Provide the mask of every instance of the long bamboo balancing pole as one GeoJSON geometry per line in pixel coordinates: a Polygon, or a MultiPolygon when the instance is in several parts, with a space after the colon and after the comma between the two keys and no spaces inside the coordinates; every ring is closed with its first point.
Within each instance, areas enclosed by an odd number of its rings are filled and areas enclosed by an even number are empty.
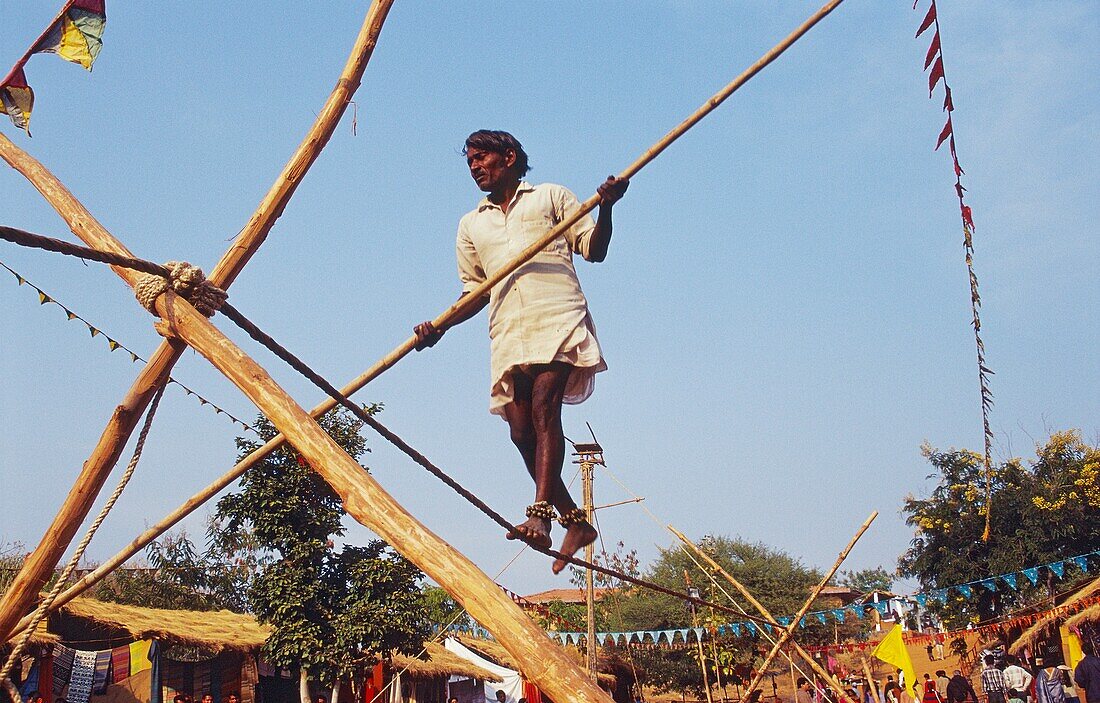
{"type": "Polygon", "coordinates": [[[874,510],[862,524],[845,548],[840,553],[834,564],[811,593],[809,597],[787,628],[782,628],[780,636],[774,644],[759,670],[750,681],[744,692],[744,696],[748,697],[760,682],[765,674],[766,670],[774,659],[779,650],[792,636],[794,631],[799,625],[802,618],[819,595],[822,590],[840,567],[856,543],[866,531],[879,513],[874,510]]]}
{"type": "MultiPolygon", "coordinates": [[[[257,363],[244,353],[186,301],[169,291],[157,299],[157,311],[161,318],[156,328],[163,333],[179,337],[212,363],[251,400],[341,497],[345,509],[353,518],[379,535],[441,586],[474,617],[493,633],[497,641],[521,664],[522,672],[554,700],[563,703],[612,703],[610,699],[489,577],[442,539],[435,535],[405,510],[292,400],[257,363]]],[[[125,250],[108,232],[107,239],[93,243],[99,249],[125,250]]],[[[132,288],[142,274],[125,269],[117,272],[132,288]]]]}
{"type": "MultiPolygon", "coordinates": [[[[97,444],[38,546],[23,565],[0,602],[0,641],[6,640],[13,630],[13,625],[27,611],[68,547],[117,461],[157,388],[163,384],[186,347],[175,341],[166,341],[158,346],[120,404],[113,412],[97,444]]],[[[236,241],[211,273],[210,278],[218,287],[227,288],[265,239],[304,175],[326,145],[362,78],[393,0],[374,0],[368,11],[339,80],[308,133],[236,241]]],[[[29,179],[81,239],[88,242],[88,232],[104,232],[102,226],[48,170],[0,134],[0,156],[29,179]]]]}
{"type": "MultiPolygon", "coordinates": [[[[763,604],[758,601],[748,589],[716,562],[713,558],[674,527],[668,524],[667,528],[686,546],[706,562],[715,572],[720,574],[730,582],[771,624],[779,628],[783,627],[772,615],[763,604]]],[[[823,667],[792,638],[790,643],[799,655],[816,673],[834,686],[838,694],[843,690],[840,682],[823,667]]]]}
{"type": "MultiPolygon", "coordinates": [[[[134,540],[116,555],[75,583],[58,597],[56,604],[60,607],[100,580],[223,489],[263,458],[287,441],[282,435],[278,435],[240,462],[220,478],[205,488],[134,540]]],[[[632,164],[620,177],[629,177],[636,173],[669,145],[777,57],[843,1],[834,0],[823,7],[781,42],[774,47],[632,164]]],[[[447,310],[432,322],[440,328],[465,309],[462,301],[469,303],[484,295],[498,282],[525,262],[598,203],[594,196],[571,218],[547,234],[544,239],[523,252],[509,267],[447,310]]],[[[414,348],[416,337],[412,337],[373,366],[340,389],[345,397],[351,396],[398,362],[414,348]]],[[[337,401],[327,397],[311,411],[312,417],[317,418],[337,406],[337,401]]],[[[19,623],[24,628],[29,620],[19,623]]]]}

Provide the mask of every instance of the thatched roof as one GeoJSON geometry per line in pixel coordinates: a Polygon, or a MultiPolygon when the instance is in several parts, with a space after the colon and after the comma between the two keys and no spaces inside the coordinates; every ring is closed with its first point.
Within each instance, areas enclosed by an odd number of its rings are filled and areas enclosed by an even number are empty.
{"type": "MultiPolygon", "coordinates": [[[[1047,636],[1048,631],[1055,628],[1065,619],[1065,615],[1058,615],[1057,610],[1039,619],[1023,632],[1008,648],[1011,653],[1018,654],[1026,647],[1032,647],[1037,644],[1047,636]]],[[[1092,581],[1068,598],[1061,606],[1071,605],[1081,600],[1100,594],[1100,577],[1092,581]]],[[[1091,608],[1085,610],[1081,614],[1088,613],[1091,608]]]]}
{"type": "Polygon", "coordinates": [[[261,647],[271,632],[271,628],[256,621],[253,617],[223,610],[208,612],[158,609],[104,602],[87,598],[76,598],[60,608],[63,614],[125,631],[135,639],[153,638],[179,644],[211,648],[217,651],[225,649],[248,651],[261,647]]]}
{"type": "Polygon", "coordinates": [[[499,683],[502,678],[451,652],[437,642],[429,642],[425,644],[426,658],[417,658],[404,655],[394,655],[391,660],[394,669],[398,671],[405,670],[411,677],[422,678],[442,677],[452,675],[499,683]]]}
{"type": "Polygon", "coordinates": [[[1087,623],[1095,623],[1100,622],[1100,604],[1095,604],[1078,613],[1066,621],[1066,625],[1072,627],[1080,627],[1087,623]]]}

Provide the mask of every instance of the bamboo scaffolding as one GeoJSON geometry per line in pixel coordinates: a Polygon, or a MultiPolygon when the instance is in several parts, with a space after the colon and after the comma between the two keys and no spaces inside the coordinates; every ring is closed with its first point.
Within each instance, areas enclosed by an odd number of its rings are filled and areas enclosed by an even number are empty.
{"type": "MultiPolygon", "coordinates": [[[[60,607],[100,580],[223,489],[266,456],[287,440],[281,433],[257,449],[217,480],[193,496],[171,513],[146,531],[94,571],[80,579],[58,597],[56,604],[60,607]]],[[[777,57],[843,1],[834,0],[826,5],[752,65],[634,162],[620,177],[628,177],[636,173],[669,145],[777,57]]],[[[502,272],[462,299],[469,303],[487,293],[493,285],[525,262],[597,204],[598,199],[594,196],[583,204],[581,210],[526,250],[502,272]]],[[[342,395],[349,397],[394,365],[415,347],[415,336],[411,338],[388,355],[340,389],[342,395]]],[[[432,321],[439,328],[465,310],[461,300],[432,321]]],[[[337,406],[337,401],[327,397],[310,412],[311,416],[317,418],[337,406]]],[[[285,203],[285,197],[282,204],[273,203],[269,210],[278,214],[285,203]]],[[[30,621],[25,618],[17,627],[22,630],[30,621]]],[[[284,172],[284,180],[291,181],[287,174],[292,170],[289,166],[284,172]]],[[[270,195],[264,202],[272,201],[270,195]]]]}
{"type": "MultiPolygon", "coordinates": [[[[176,341],[166,340],[155,350],[120,404],[115,408],[97,444],[40,543],[27,559],[0,601],[0,642],[9,638],[16,622],[30,607],[56,567],[88,513],[157,388],[163,384],[186,347],[176,341]]],[[[303,177],[329,140],[361,79],[393,0],[373,0],[338,81],[313,125],[250,220],[208,278],[223,289],[230,285],[265,239],[303,177]]],[[[0,134],[0,157],[25,176],[63,218],[75,234],[85,240],[88,233],[105,234],[104,228],[64,186],[40,164],[0,134]]]]}
{"type": "MultiPolygon", "coordinates": [[[[716,561],[678,530],[668,524],[668,529],[689,548],[701,558],[716,572],[726,578],[774,627],[783,628],[766,608],[763,604],[758,601],[746,587],[719,565],[716,561]]],[[[844,690],[840,682],[823,667],[792,638],[790,644],[804,661],[820,676],[833,685],[838,694],[844,690]]]]}
{"type": "Polygon", "coordinates": [[[779,650],[792,636],[794,631],[799,625],[802,618],[819,595],[822,590],[840,567],[856,543],[866,531],[877,516],[878,511],[872,511],[869,517],[865,520],[847,545],[838,557],[834,564],[811,593],[810,596],[796,615],[789,626],[781,630],[780,636],[773,645],[760,668],[750,681],[743,696],[748,697],[759,683],[768,667],[774,659],[779,650]]]}

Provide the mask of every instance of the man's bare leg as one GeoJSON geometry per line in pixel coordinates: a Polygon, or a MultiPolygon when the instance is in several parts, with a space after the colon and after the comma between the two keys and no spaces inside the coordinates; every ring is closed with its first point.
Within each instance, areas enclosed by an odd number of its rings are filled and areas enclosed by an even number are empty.
{"type": "MultiPolygon", "coordinates": [[[[531,409],[533,379],[517,369],[512,375],[513,399],[504,409],[505,418],[509,425],[511,439],[521,454],[528,472],[537,485],[537,434],[533,423],[531,409]]],[[[548,548],[551,544],[550,529],[550,519],[530,517],[523,523],[516,526],[516,530],[507,535],[508,539],[523,539],[548,548]]],[[[545,499],[540,498],[536,489],[536,501],[545,499]]]]}
{"type": "MultiPolygon", "coordinates": [[[[536,485],[535,501],[549,501],[562,516],[577,508],[561,477],[565,452],[565,442],[561,422],[561,409],[564,392],[572,367],[559,361],[530,368],[529,374],[515,373],[513,377],[514,400],[504,411],[509,423],[513,439],[536,485]]],[[[585,520],[568,526],[560,551],[570,555],[594,541],[597,536],[595,529],[585,520]]],[[[520,536],[540,544],[549,544],[549,521],[543,518],[532,517],[517,527],[518,535],[508,535],[513,539],[520,536]]],[[[565,568],[566,562],[556,559],[552,568],[556,574],[565,568]]]]}

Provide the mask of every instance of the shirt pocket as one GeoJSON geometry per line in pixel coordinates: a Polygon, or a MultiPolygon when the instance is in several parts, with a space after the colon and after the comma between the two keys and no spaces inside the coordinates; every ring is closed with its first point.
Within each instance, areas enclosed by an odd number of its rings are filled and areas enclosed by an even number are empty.
{"type": "MultiPolygon", "coordinates": [[[[537,242],[545,236],[556,224],[550,215],[536,214],[524,215],[521,221],[521,229],[525,248],[537,242]]],[[[564,234],[557,237],[545,247],[538,257],[549,255],[555,257],[567,256],[570,250],[564,234]]]]}

